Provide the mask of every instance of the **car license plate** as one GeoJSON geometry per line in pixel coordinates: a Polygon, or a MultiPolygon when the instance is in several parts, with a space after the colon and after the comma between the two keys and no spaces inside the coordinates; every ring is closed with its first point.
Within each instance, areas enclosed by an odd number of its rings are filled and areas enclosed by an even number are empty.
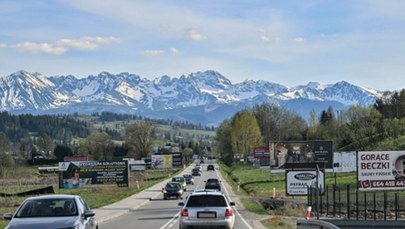
{"type": "Polygon", "coordinates": [[[216,218],[216,212],[198,212],[197,214],[197,218],[216,218]]]}

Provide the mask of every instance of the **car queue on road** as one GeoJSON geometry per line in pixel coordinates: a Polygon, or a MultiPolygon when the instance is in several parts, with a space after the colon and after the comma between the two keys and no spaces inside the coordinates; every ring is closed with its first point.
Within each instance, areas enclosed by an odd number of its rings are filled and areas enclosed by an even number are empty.
{"type": "MultiPolygon", "coordinates": [[[[97,224],[92,223],[93,226],[103,228],[125,228],[131,225],[138,225],[142,224],[146,228],[158,228],[162,229],[176,227],[183,229],[192,226],[207,226],[211,228],[219,227],[233,229],[235,224],[239,224],[238,228],[252,229],[244,220],[237,220],[241,217],[234,207],[234,203],[229,199],[229,195],[218,190],[209,189],[205,189],[206,180],[213,178],[217,179],[219,174],[216,170],[208,170],[208,166],[199,164],[194,167],[200,171],[199,176],[192,176],[193,165],[175,177],[186,178],[182,175],[192,175],[190,180],[184,179],[187,186],[185,191],[178,181],[172,181],[172,177],[161,189],[160,194],[152,194],[153,190],[146,190],[136,195],[127,198],[115,204],[90,211],[90,209],[82,214],[86,218],[91,219],[91,223],[96,216],[97,224]],[[150,211],[156,211],[153,209],[167,209],[156,213],[147,213],[150,211]],[[168,192],[170,188],[176,189],[173,195],[168,192]],[[149,202],[146,202],[144,196],[151,196],[149,202]],[[156,218],[156,220],[144,221],[150,217],[156,218]],[[165,200],[164,203],[160,201],[156,202],[153,200],[165,200]],[[165,223],[169,216],[172,215],[171,219],[165,223]],[[169,200],[175,196],[177,200],[169,200]],[[167,187],[169,183],[174,185],[167,187]],[[183,202],[177,202],[179,198],[183,202]],[[146,225],[150,222],[150,226],[146,225]]],[[[9,214],[8,219],[11,219],[16,216],[9,214]]],[[[9,227],[12,228],[21,228],[19,227],[9,227]]],[[[79,226],[76,228],[83,228],[79,226]]]]}

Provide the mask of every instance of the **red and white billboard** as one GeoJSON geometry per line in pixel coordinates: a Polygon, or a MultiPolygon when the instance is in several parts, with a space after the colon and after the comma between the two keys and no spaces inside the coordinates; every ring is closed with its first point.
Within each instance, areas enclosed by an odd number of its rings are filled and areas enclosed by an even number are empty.
{"type": "Polygon", "coordinates": [[[382,190],[405,189],[405,151],[363,151],[357,153],[357,164],[358,182],[358,186],[359,190],[367,191],[368,190],[382,190]]]}

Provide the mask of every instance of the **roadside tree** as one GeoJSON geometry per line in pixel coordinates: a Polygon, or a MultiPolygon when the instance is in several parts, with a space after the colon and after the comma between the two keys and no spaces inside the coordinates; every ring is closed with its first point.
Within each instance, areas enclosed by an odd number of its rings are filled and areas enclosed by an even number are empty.
{"type": "Polygon", "coordinates": [[[128,148],[128,152],[129,156],[132,156],[138,159],[145,157],[150,157],[155,136],[156,132],[156,126],[152,122],[147,121],[143,122],[137,122],[132,124],[127,127],[124,140],[125,140],[125,144],[128,148]]]}
{"type": "Polygon", "coordinates": [[[253,152],[253,148],[261,144],[262,140],[259,126],[257,122],[256,118],[252,112],[246,109],[237,113],[233,118],[231,124],[232,128],[231,133],[231,140],[232,150],[235,154],[235,156],[239,156],[244,159],[244,162],[247,162],[248,156],[253,152]]]}

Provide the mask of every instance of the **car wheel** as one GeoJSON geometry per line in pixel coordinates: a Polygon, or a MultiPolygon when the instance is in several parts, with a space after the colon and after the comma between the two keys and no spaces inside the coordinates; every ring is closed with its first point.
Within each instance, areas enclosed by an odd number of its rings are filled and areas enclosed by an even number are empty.
{"type": "Polygon", "coordinates": [[[164,196],[164,200],[167,200],[167,196],[164,196]]]}

